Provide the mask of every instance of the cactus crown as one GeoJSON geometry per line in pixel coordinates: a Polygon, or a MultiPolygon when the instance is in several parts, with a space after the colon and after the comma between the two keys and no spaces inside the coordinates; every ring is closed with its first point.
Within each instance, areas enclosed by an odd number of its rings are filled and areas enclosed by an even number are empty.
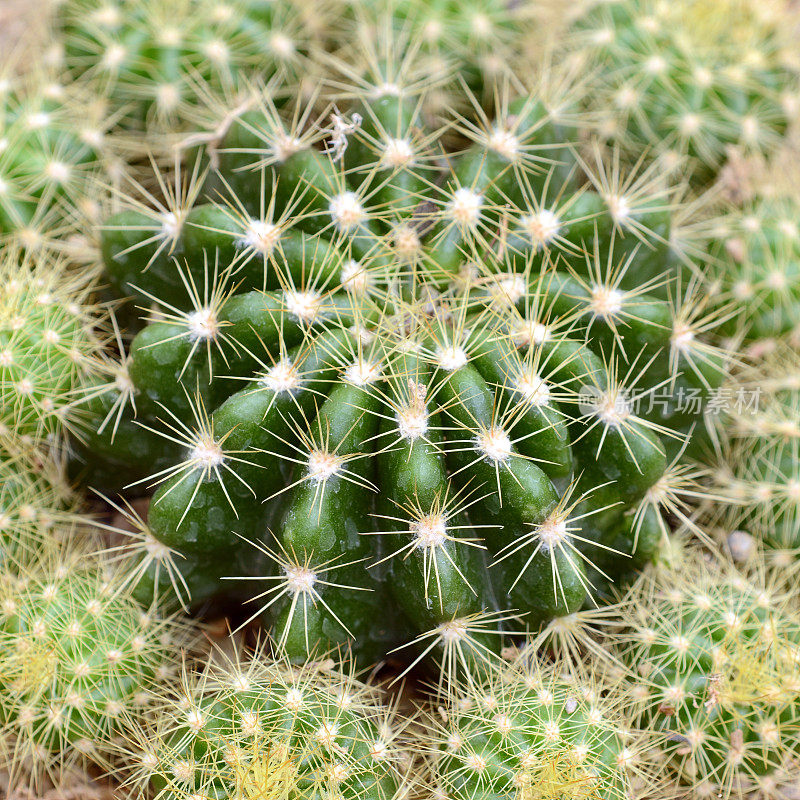
{"type": "MultiPolygon", "coordinates": [[[[725,372],[724,353],[707,339],[716,317],[707,310],[697,280],[682,281],[669,241],[678,196],[654,165],[624,166],[619,153],[606,160],[597,147],[579,153],[581,87],[567,69],[498,85],[486,103],[470,85],[453,86],[438,72],[433,87],[417,71],[424,60],[411,39],[397,38],[397,51],[379,52],[365,39],[364,63],[330,57],[332,84],[287,103],[274,86],[247,86],[247,102],[211,91],[199,98],[213,117],[210,137],[190,136],[189,166],[177,165],[134,187],[104,227],[100,250],[113,286],[146,306],[141,329],[105,371],[116,379],[87,381],[87,411],[98,422],[81,450],[90,470],[99,455],[120,466],[113,478],[128,477],[127,490],[154,489],[146,529],[166,550],[188,556],[183,563],[160,562],[181,597],[188,587],[195,605],[220,592],[262,601],[252,609],[274,626],[274,636],[301,660],[319,646],[356,641],[380,647],[419,635],[456,663],[459,621],[478,621],[479,652],[515,607],[531,625],[575,609],[620,574],[618,553],[631,557],[631,569],[650,559],[667,529],[661,511],[674,507],[682,477],[664,472],[696,421],[696,413],[678,408],[676,398],[691,391],[703,404],[725,372]],[[368,609],[388,586],[413,601],[411,637],[373,626],[368,609]],[[461,98],[448,120],[429,100],[443,86],[461,98]],[[665,408],[656,412],[653,400],[663,391],[665,408]]],[[[158,565],[145,544],[140,570],[151,590],[158,565]]]]}

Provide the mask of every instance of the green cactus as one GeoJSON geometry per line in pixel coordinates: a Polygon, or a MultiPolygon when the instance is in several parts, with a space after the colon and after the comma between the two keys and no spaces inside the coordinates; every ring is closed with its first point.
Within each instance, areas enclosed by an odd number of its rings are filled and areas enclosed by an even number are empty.
{"type": "Polygon", "coordinates": [[[637,565],[652,557],[665,531],[658,483],[697,415],[678,408],[676,397],[691,389],[701,403],[723,377],[723,354],[705,340],[706,320],[696,284],[683,285],[668,240],[675,198],[651,167],[627,174],[616,160],[589,165],[565,145],[578,133],[535,96],[498,94],[493,120],[476,106],[475,119],[455,118],[464,135],[442,168],[433,154],[447,143],[440,129],[426,130],[419,86],[388,91],[386,77],[374,63],[347,92],[350,108],[332,114],[329,128],[302,100],[284,115],[263,92],[226,121],[225,136],[208,144],[209,177],[199,168],[175,180],[163,202],[149,208],[137,199],[107,221],[102,236],[103,261],[116,288],[153,306],[123,359],[126,378],[103,393],[94,386],[96,430],[110,431],[108,408],[122,408],[120,428],[86,459],[128,465],[127,483],[155,487],[146,526],[163,545],[186,556],[179,571],[198,578],[191,600],[202,603],[218,577],[264,578],[249,585],[277,638],[300,660],[319,646],[352,641],[360,656],[378,657],[405,636],[374,610],[392,590],[416,633],[465,617],[515,608],[532,625],[578,608],[635,553],[637,565]],[[155,470],[166,448],[141,444],[158,436],[179,452],[172,464],[155,470]],[[203,197],[215,185],[220,190],[216,202],[203,197]],[[666,401],[651,403],[664,386],[666,401]]]}
{"type": "Polygon", "coordinates": [[[661,746],[678,783],[692,786],[693,796],[706,797],[780,796],[781,786],[790,787],[797,778],[796,760],[800,747],[800,620],[786,599],[755,573],[748,578],[722,562],[708,563],[697,554],[677,570],[663,569],[646,572],[624,598],[618,613],[619,635],[615,651],[635,679],[639,726],[668,734],[661,746]]]}
{"type": "Polygon", "coordinates": [[[645,762],[642,738],[631,730],[623,712],[624,691],[617,685],[611,695],[604,694],[602,681],[593,680],[584,663],[582,670],[572,663],[568,672],[558,663],[532,667],[500,665],[490,676],[460,695],[431,719],[421,746],[431,750],[434,758],[433,777],[436,797],[460,800],[515,797],[521,800],[559,800],[565,797],[589,800],[621,800],[630,797],[634,786],[656,793],[657,784],[645,762]]]}
{"type": "Polygon", "coordinates": [[[346,797],[356,800],[393,800],[407,795],[413,781],[400,778],[410,756],[398,745],[404,723],[396,719],[392,709],[383,704],[378,690],[360,682],[346,665],[327,660],[294,668],[287,663],[267,660],[263,648],[247,660],[215,655],[200,672],[185,670],[180,684],[162,688],[153,698],[147,722],[126,731],[126,762],[131,768],[130,784],[142,793],[150,789],[159,800],[186,800],[197,797],[221,798],[346,797]]]}
{"type": "Polygon", "coordinates": [[[800,427],[797,422],[800,411],[800,363],[794,349],[785,345],[775,350],[760,363],[739,371],[724,389],[725,406],[718,418],[718,449],[706,462],[712,481],[712,492],[719,502],[703,504],[704,522],[710,529],[718,531],[735,559],[746,563],[752,558],[764,557],[790,581],[800,566],[800,457],[800,427]]]}
{"type": "Polygon", "coordinates": [[[8,87],[0,87],[0,244],[8,243],[35,252],[64,242],[76,229],[76,209],[86,204],[91,180],[99,162],[108,157],[106,132],[113,119],[109,119],[104,97],[69,85],[65,87],[45,71],[7,81],[8,87]]]}
{"type": "Polygon", "coordinates": [[[315,67],[308,54],[329,43],[337,13],[341,14],[347,5],[336,1],[312,5],[294,0],[267,2],[260,0],[181,0],[169,3],[153,0],[131,3],[100,0],[68,0],[60,5],[58,18],[64,42],[64,59],[75,79],[107,98],[123,129],[143,129],[155,134],[152,143],[185,127],[199,86],[220,91],[234,91],[241,77],[255,71],[266,80],[285,82],[295,89],[302,77],[315,67]]]}
{"type": "Polygon", "coordinates": [[[108,764],[121,713],[136,715],[152,683],[169,679],[176,646],[180,647],[184,629],[175,619],[163,619],[141,608],[121,591],[120,574],[105,574],[101,563],[77,550],[62,546],[57,552],[47,546],[39,552],[38,565],[19,572],[12,570],[3,572],[0,605],[0,672],[4,688],[0,702],[3,733],[13,743],[3,765],[10,772],[13,789],[28,783],[35,789],[48,779],[58,787],[60,773],[75,764],[108,764]]]}
{"type": "Polygon", "coordinates": [[[91,355],[102,345],[101,312],[91,301],[92,286],[91,275],[72,270],[65,258],[28,253],[12,247],[0,250],[0,435],[23,437],[34,443],[63,439],[65,429],[79,427],[80,412],[74,405],[81,384],[91,371],[91,355]]]}
{"type": "Polygon", "coordinates": [[[601,129],[612,139],[626,143],[638,154],[644,146],[663,154],[666,164],[675,167],[682,156],[690,157],[693,181],[704,182],[714,178],[732,145],[748,153],[764,153],[775,147],[798,108],[797,72],[787,63],[791,48],[789,13],[771,4],[746,0],[661,2],[657,0],[591,0],[588,14],[580,19],[579,43],[594,50],[600,62],[600,81],[594,106],[602,116],[601,129]]]}
{"type": "Polygon", "coordinates": [[[792,196],[771,198],[758,196],[742,208],[734,208],[708,221],[705,236],[710,239],[707,246],[714,260],[710,278],[717,281],[722,290],[721,301],[727,304],[729,318],[719,332],[738,337],[744,336],[755,352],[764,347],[758,343],[787,336],[798,336],[797,312],[800,301],[800,229],[797,222],[798,212],[796,200],[792,196]]]}

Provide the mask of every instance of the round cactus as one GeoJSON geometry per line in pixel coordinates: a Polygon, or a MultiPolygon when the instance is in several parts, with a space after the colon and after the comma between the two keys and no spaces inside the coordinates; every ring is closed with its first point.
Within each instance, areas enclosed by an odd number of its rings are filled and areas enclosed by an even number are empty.
{"type": "Polygon", "coordinates": [[[753,792],[765,797],[779,797],[781,785],[791,786],[797,777],[797,755],[800,749],[800,620],[788,604],[756,575],[747,578],[722,563],[709,564],[697,556],[677,571],[665,569],[646,572],[626,596],[619,611],[620,635],[616,654],[629,669],[638,685],[639,726],[669,734],[661,746],[679,783],[692,786],[693,796],[730,798],[753,792]]]}
{"type": "Polygon", "coordinates": [[[800,443],[800,363],[793,349],[785,346],[774,350],[762,363],[739,372],[725,388],[725,408],[719,419],[718,431],[719,445],[709,467],[713,483],[712,492],[719,502],[705,504],[705,520],[708,527],[719,532],[736,560],[745,562],[763,555],[769,564],[778,567],[789,579],[800,565],[800,443]]]}
{"type": "Polygon", "coordinates": [[[778,142],[798,107],[797,75],[785,58],[791,49],[786,13],[775,4],[747,0],[662,2],[658,0],[603,0],[588,4],[593,10],[580,21],[580,43],[594,50],[600,61],[600,81],[595,106],[605,118],[600,124],[611,138],[632,145],[639,153],[646,146],[666,155],[668,164],[676,165],[675,157],[689,156],[695,182],[714,178],[731,145],[756,154],[766,152],[778,142]]]}
{"type": "Polygon", "coordinates": [[[409,757],[397,744],[403,725],[383,703],[377,690],[358,681],[348,669],[329,660],[292,669],[287,663],[269,661],[261,650],[247,661],[215,655],[199,673],[186,670],[179,685],[163,688],[153,697],[152,712],[145,724],[127,730],[126,761],[131,769],[130,783],[142,792],[149,788],[159,800],[185,800],[203,798],[346,797],[356,800],[391,800],[407,795],[412,781],[401,782],[401,772],[409,757]]]}
{"type": "MultiPolygon", "coordinates": [[[[155,486],[147,525],[159,542],[185,555],[186,573],[203,577],[194,601],[202,601],[218,577],[262,577],[250,589],[277,636],[298,659],[318,646],[353,641],[360,654],[380,655],[403,635],[375,610],[387,590],[398,598],[408,625],[418,632],[464,617],[515,608],[531,625],[578,608],[633,555],[639,565],[652,556],[665,529],[655,487],[698,416],[678,399],[692,393],[699,408],[723,375],[723,355],[706,341],[703,302],[694,283],[683,284],[668,244],[674,197],[651,167],[627,175],[617,161],[586,163],[569,149],[571,116],[550,111],[538,95],[497,96],[497,116],[455,120],[463,131],[445,163],[434,154],[448,144],[443,129],[426,129],[419,87],[390,85],[374,66],[347,92],[351,105],[321,119],[302,103],[284,115],[264,92],[226,119],[224,136],[209,143],[210,178],[183,177],[165,202],[149,207],[136,199],[105,223],[102,240],[103,261],[116,288],[154,305],[125,356],[126,420],[142,437],[120,435],[102,451],[128,466],[128,483],[155,486]],[[173,464],[154,470],[166,448],[141,444],[153,436],[178,449],[173,464]],[[244,575],[234,561],[244,552],[250,564],[244,575]],[[218,200],[201,202],[216,185],[218,200]]],[[[122,398],[117,382],[102,401],[110,409],[122,398]]],[[[107,411],[96,415],[97,427],[109,430],[107,411]]],[[[216,581],[218,594],[233,584],[216,581]]]]}
{"type": "Polygon", "coordinates": [[[10,242],[28,250],[37,251],[66,239],[77,228],[76,209],[87,204],[86,195],[95,168],[106,152],[107,109],[103,97],[61,84],[50,75],[35,74],[0,84],[0,243],[10,242]]]}
{"type": "Polygon", "coordinates": [[[90,371],[90,356],[98,347],[99,342],[95,327],[100,321],[100,312],[90,301],[92,286],[86,275],[70,270],[65,259],[19,252],[17,248],[6,248],[0,254],[0,403],[0,436],[26,437],[33,442],[42,442],[49,437],[62,438],[64,429],[74,425],[80,415],[73,405],[82,380],[90,371]]]}
{"type": "Polygon", "coordinates": [[[766,341],[789,335],[798,338],[797,312],[800,301],[800,229],[797,222],[798,210],[794,197],[757,197],[743,208],[735,208],[709,221],[707,235],[711,240],[707,245],[715,260],[710,277],[718,282],[722,290],[720,301],[726,304],[726,322],[720,332],[737,337],[745,336],[755,352],[764,348],[766,341]]]}
{"type": "Polygon", "coordinates": [[[476,684],[431,720],[423,744],[433,752],[434,797],[455,800],[516,797],[555,800],[566,797],[605,800],[621,800],[632,796],[633,786],[655,790],[655,783],[644,761],[641,736],[633,733],[621,710],[622,691],[617,687],[614,696],[605,696],[602,685],[572,663],[569,672],[563,672],[559,664],[529,667],[500,668],[482,683],[476,684]]]}
{"type": "Polygon", "coordinates": [[[152,683],[169,678],[176,645],[180,645],[182,628],[177,622],[146,612],[121,591],[120,575],[105,575],[99,562],[63,548],[57,553],[51,548],[40,551],[39,565],[23,572],[5,571],[0,588],[0,671],[5,688],[0,703],[3,734],[13,742],[6,766],[14,783],[29,781],[35,787],[48,778],[58,786],[58,773],[76,763],[108,764],[112,741],[122,712],[136,713],[152,683]]]}

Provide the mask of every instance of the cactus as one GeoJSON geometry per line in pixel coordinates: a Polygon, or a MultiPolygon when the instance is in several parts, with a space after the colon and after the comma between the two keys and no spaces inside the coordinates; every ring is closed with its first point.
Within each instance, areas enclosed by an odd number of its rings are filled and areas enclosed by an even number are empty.
{"type": "Polygon", "coordinates": [[[474,118],[454,118],[462,133],[446,167],[436,167],[434,152],[448,143],[441,129],[424,129],[424,87],[390,84],[377,59],[369,59],[362,76],[339,64],[352,81],[349,108],[321,117],[300,98],[292,111],[276,109],[269,92],[256,92],[207,143],[208,168],[177,176],[157,206],[132,196],[128,207],[108,219],[101,238],[104,263],[117,290],[153,305],[118,366],[126,379],[91,389],[101,406],[93,419],[106,438],[86,459],[109,454],[136,487],[156,487],[146,525],[157,541],[186,556],[179,570],[198,577],[193,603],[233,586],[216,577],[263,578],[249,585],[277,638],[300,660],[317,647],[351,641],[360,655],[378,657],[401,636],[373,609],[390,586],[415,633],[464,617],[515,608],[532,625],[577,608],[632,555],[645,564],[667,529],[653,491],[696,416],[677,407],[675,398],[691,389],[701,403],[723,376],[723,354],[705,340],[706,318],[695,282],[684,284],[668,241],[676,198],[650,166],[626,174],[618,161],[588,163],[567,147],[581,114],[550,113],[543,96],[498,92],[494,120],[475,103],[474,118]],[[173,463],[153,470],[171,448],[173,463]],[[665,386],[667,401],[647,404],[665,386]],[[107,419],[118,408],[116,435],[107,419]]]}
{"type": "Polygon", "coordinates": [[[707,562],[697,554],[678,570],[661,569],[644,573],[623,600],[618,613],[619,635],[615,651],[635,679],[639,726],[668,734],[661,746],[677,783],[690,786],[694,797],[741,797],[750,791],[765,797],[780,796],[781,786],[791,786],[797,775],[796,757],[800,749],[800,620],[785,597],[755,572],[748,578],[723,562],[707,562]]]}
{"type": "Polygon", "coordinates": [[[163,688],[153,696],[150,714],[144,724],[130,727],[126,734],[126,760],[131,773],[128,783],[141,793],[149,788],[159,800],[188,800],[195,797],[351,797],[355,800],[389,800],[406,796],[413,781],[401,782],[401,770],[409,756],[397,745],[404,723],[396,719],[392,709],[382,703],[378,690],[360,682],[347,664],[326,660],[294,668],[285,662],[268,660],[262,647],[250,659],[214,655],[198,673],[186,668],[179,684],[163,688]]]}
{"type": "Polygon", "coordinates": [[[797,200],[791,195],[786,197],[757,196],[742,208],[733,208],[707,222],[708,248],[715,261],[710,277],[718,282],[722,290],[721,300],[734,310],[720,332],[731,336],[744,337],[755,354],[770,341],[782,337],[798,337],[797,311],[800,300],[800,232],[797,221],[797,200]]]}
{"type": "Polygon", "coordinates": [[[800,565],[800,475],[798,468],[800,389],[800,365],[796,353],[785,345],[776,349],[759,364],[740,370],[725,388],[725,408],[719,419],[717,449],[706,462],[711,476],[713,494],[722,502],[703,504],[704,522],[709,528],[718,532],[734,558],[743,563],[763,557],[790,581],[800,565]]]}
{"type": "Polygon", "coordinates": [[[644,147],[653,148],[664,156],[666,165],[674,167],[682,156],[689,156],[693,181],[701,183],[714,178],[732,146],[748,153],[762,154],[775,147],[798,108],[797,74],[788,57],[791,51],[788,14],[776,4],[736,0],[709,2],[705,0],[683,0],[669,3],[658,0],[605,0],[588,4],[590,12],[579,20],[579,42],[593,50],[600,62],[600,86],[594,95],[595,107],[604,118],[600,127],[610,138],[629,144],[636,154],[644,147]]]}
{"type": "Polygon", "coordinates": [[[184,628],[174,619],[164,619],[143,610],[120,590],[120,575],[105,575],[102,564],[77,549],[63,546],[56,552],[52,547],[40,549],[38,563],[24,571],[3,571],[0,607],[0,668],[4,689],[0,702],[3,735],[13,742],[2,765],[11,775],[12,789],[27,782],[35,789],[48,779],[57,786],[60,774],[71,766],[91,763],[108,766],[114,737],[122,712],[140,713],[146,690],[156,681],[168,680],[176,645],[180,646],[184,628]]]}
{"type": "Polygon", "coordinates": [[[35,252],[62,244],[76,230],[80,208],[91,204],[88,198],[90,184],[98,164],[108,156],[107,127],[114,122],[109,118],[104,97],[70,85],[64,86],[46,72],[35,73],[0,84],[0,243],[8,243],[35,252]]]}
{"type": "Polygon", "coordinates": [[[0,251],[0,402],[0,435],[22,437],[36,445],[63,439],[66,429],[79,427],[80,411],[73,406],[81,383],[91,371],[91,354],[101,346],[101,311],[91,302],[92,286],[91,275],[70,269],[66,258],[32,253],[10,246],[0,251]]]}
{"type": "Polygon", "coordinates": [[[623,800],[632,796],[633,787],[656,793],[657,785],[645,761],[642,737],[631,730],[624,714],[624,692],[618,685],[610,695],[605,695],[602,681],[594,680],[585,666],[563,671],[563,663],[530,666],[499,667],[479,684],[473,686],[431,719],[422,746],[431,750],[434,758],[433,777],[435,789],[433,796],[455,800],[508,797],[558,800],[562,797],[611,800],[623,800]]]}
{"type": "Polygon", "coordinates": [[[334,1],[312,5],[296,0],[264,3],[258,0],[181,0],[168,4],[155,0],[133,3],[99,0],[68,0],[60,5],[58,19],[63,37],[65,63],[77,82],[106,97],[121,129],[150,131],[150,146],[186,127],[197,98],[197,89],[235,92],[241,79],[256,71],[261,80],[288,85],[292,91],[317,65],[308,56],[325,45],[333,46],[334,19],[345,11],[345,4],[334,1]]]}

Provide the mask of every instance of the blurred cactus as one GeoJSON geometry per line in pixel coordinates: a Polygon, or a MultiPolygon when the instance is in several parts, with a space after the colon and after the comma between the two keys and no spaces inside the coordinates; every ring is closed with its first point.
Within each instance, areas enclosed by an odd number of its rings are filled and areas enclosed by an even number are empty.
{"type": "Polygon", "coordinates": [[[163,619],[143,610],[121,591],[120,574],[106,574],[102,563],[64,545],[57,550],[47,546],[40,551],[37,565],[22,571],[4,571],[0,585],[0,668],[4,689],[0,702],[3,735],[11,742],[8,752],[3,753],[3,766],[10,774],[12,788],[39,788],[47,779],[58,787],[61,773],[72,766],[92,763],[108,767],[110,752],[122,713],[140,714],[147,689],[170,678],[184,627],[174,619],[163,619]]]}
{"type": "Polygon", "coordinates": [[[645,147],[665,156],[665,164],[675,166],[687,155],[693,180],[702,183],[714,178],[732,146],[747,152],[764,153],[775,147],[800,106],[796,66],[791,63],[792,27],[785,4],[755,0],[602,0],[588,3],[591,12],[579,21],[581,46],[594,49],[599,60],[600,87],[594,97],[605,135],[639,152],[645,147]]]}
{"type": "Polygon", "coordinates": [[[755,573],[748,578],[723,563],[696,557],[678,570],[656,570],[643,574],[622,601],[618,614],[620,631],[616,651],[637,684],[638,726],[669,734],[661,746],[678,784],[690,786],[695,797],[780,796],[781,789],[795,784],[800,745],[800,619],[787,599],[755,573]]]}
{"type": "Polygon", "coordinates": [[[405,724],[381,700],[378,690],[359,681],[345,661],[326,660],[297,667],[267,659],[262,648],[246,660],[215,655],[200,672],[185,668],[181,680],[154,693],[145,725],[129,726],[122,749],[132,776],[129,781],[135,792],[163,800],[187,800],[198,797],[286,798],[345,797],[355,800],[397,800],[410,794],[412,782],[401,777],[411,756],[398,745],[405,724]]]}

